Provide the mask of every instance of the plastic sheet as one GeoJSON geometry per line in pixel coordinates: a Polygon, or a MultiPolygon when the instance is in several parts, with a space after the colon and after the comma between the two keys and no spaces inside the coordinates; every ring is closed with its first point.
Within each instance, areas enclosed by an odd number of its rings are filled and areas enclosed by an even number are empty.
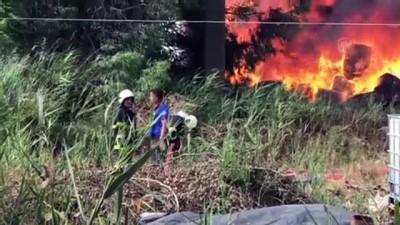
{"type": "Polygon", "coordinates": [[[191,212],[181,212],[168,215],[155,215],[142,217],[140,224],[143,225],[197,225],[201,224],[224,225],[329,225],[350,225],[353,217],[355,214],[344,209],[336,207],[321,205],[286,205],[243,211],[237,213],[222,215],[202,215],[191,212]]]}

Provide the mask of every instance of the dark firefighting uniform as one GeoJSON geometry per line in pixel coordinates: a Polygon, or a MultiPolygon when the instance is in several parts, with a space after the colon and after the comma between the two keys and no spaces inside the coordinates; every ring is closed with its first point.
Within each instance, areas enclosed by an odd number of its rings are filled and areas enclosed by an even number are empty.
{"type": "Polygon", "coordinates": [[[174,154],[178,152],[180,150],[181,146],[181,137],[183,134],[185,125],[184,120],[185,119],[177,115],[171,115],[168,122],[168,126],[167,145],[168,147],[166,157],[166,164],[164,169],[167,174],[171,172],[173,166],[173,162],[174,154]]]}
{"type": "Polygon", "coordinates": [[[113,126],[113,139],[114,143],[113,150],[115,150],[119,151],[128,146],[126,145],[132,144],[134,139],[136,135],[136,115],[133,111],[122,106],[120,106],[118,110],[114,119],[113,126]]]}
{"type": "Polygon", "coordinates": [[[185,125],[184,122],[184,118],[177,115],[171,115],[168,122],[168,137],[167,135],[168,146],[170,146],[174,143],[176,147],[173,150],[174,152],[178,150],[179,150],[181,140],[180,140],[182,133],[183,135],[185,125]]]}

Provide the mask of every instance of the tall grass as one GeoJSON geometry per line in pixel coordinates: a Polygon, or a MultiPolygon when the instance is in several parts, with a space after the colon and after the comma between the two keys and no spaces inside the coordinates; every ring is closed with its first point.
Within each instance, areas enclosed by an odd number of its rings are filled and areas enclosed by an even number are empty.
{"type": "MultiPolygon", "coordinates": [[[[121,216],[123,202],[121,192],[123,184],[144,164],[145,158],[136,165],[120,164],[126,169],[116,175],[109,174],[98,184],[104,191],[102,196],[91,196],[79,175],[89,169],[107,170],[111,164],[110,128],[113,110],[116,106],[114,100],[119,90],[126,87],[134,89],[143,104],[148,90],[155,87],[177,90],[186,97],[185,109],[199,117],[201,124],[193,135],[190,148],[185,149],[186,153],[215,155],[221,163],[224,175],[241,180],[248,180],[249,167],[268,167],[279,169],[293,167],[304,168],[317,173],[328,167],[358,160],[363,153],[377,151],[374,147],[358,142],[368,135],[376,135],[378,129],[386,124],[386,114],[392,110],[372,103],[367,105],[331,104],[327,102],[310,103],[297,94],[289,94],[279,87],[264,86],[253,89],[240,89],[234,92],[218,81],[217,76],[210,76],[200,82],[182,82],[178,87],[169,87],[168,66],[165,62],[149,63],[143,67],[143,58],[135,53],[128,52],[109,59],[100,58],[85,65],[80,65],[74,53],[42,56],[38,58],[1,58],[0,63],[0,163],[0,220],[8,224],[16,221],[22,224],[69,224],[72,220],[79,224],[95,222],[99,224],[109,224],[127,217],[127,213],[121,216]],[[116,211],[104,209],[103,203],[114,204],[116,211]],[[119,193],[117,201],[113,202],[108,200],[115,191],[119,193]],[[143,76],[136,80],[129,78],[133,73],[143,76]]],[[[342,202],[323,198],[315,193],[317,199],[334,205],[342,202]]],[[[228,210],[221,203],[217,208],[222,212],[228,210]]],[[[190,162],[205,158],[195,156],[190,162]]],[[[221,180],[221,190],[225,186],[221,180]]]]}

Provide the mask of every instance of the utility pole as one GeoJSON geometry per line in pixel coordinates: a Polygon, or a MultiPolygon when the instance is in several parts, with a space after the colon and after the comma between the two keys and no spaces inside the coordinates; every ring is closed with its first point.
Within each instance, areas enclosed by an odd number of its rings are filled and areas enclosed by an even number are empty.
{"type": "MultiPolygon", "coordinates": [[[[225,71],[226,64],[225,53],[226,55],[225,47],[226,43],[225,30],[225,23],[207,23],[205,26],[205,36],[204,38],[205,42],[204,57],[205,57],[204,61],[205,65],[204,66],[206,75],[215,72],[219,72],[222,76],[225,71]]],[[[204,0],[205,4],[205,20],[210,21],[225,21],[225,0],[204,0]]]]}

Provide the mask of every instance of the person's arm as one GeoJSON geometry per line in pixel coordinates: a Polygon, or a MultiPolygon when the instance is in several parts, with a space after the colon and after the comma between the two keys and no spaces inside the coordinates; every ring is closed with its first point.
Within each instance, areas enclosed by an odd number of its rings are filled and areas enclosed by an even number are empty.
{"type": "Polygon", "coordinates": [[[166,150],[165,139],[167,133],[166,129],[167,131],[167,122],[164,118],[162,121],[161,119],[162,124],[161,133],[158,143],[159,148],[163,151],[166,150]]]}
{"type": "Polygon", "coordinates": [[[165,119],[163,119],[161,120],[162,126],[160,138],[160,141],[163,141],[165,139],[167,132],[167,120],[165,119]]]}
{"type": "Polygon", "coordinates": [[[136,138],[137,138],[137,113],[136,106],[135,104],[132,108],[133,118],[131,119],[133,119],[132,123],[133,127],[133,137],[136,138]]]}
{"type": "Polygon", "coordinates": [[[138,137],[137,124],[137,118],[135,114],[134,121],[134,137],[137,138],[138,137]]]}
{"type": "Polygon", "coordinates": [[[167,125],[169,113],[169,108],[166,108],[162,113],[160,117],[160,118],[162,125],[160,137],[159,142],[160,147],[164,148],[163,150],[165,150],[165,139],[166,136],[168,131],[167,130],[167,125]]]}
{"type": "Polygon", "coordinates": [[[136,104],[133,104],[132,108],[133,116],[133,124],[135,131],[135,137],[137,137],[137,110],[138,112],[136,104]]]}
{"type": "Polygon", "coordinates": [[[120,123],[122,122],[122,114],[121,110],[118,110],[115,117],[114,117],[112,129],[113,130],[112,139],[112,144],[115,145],[116,139],[117,136],[120,129],[119,124],[120,123]]]}

